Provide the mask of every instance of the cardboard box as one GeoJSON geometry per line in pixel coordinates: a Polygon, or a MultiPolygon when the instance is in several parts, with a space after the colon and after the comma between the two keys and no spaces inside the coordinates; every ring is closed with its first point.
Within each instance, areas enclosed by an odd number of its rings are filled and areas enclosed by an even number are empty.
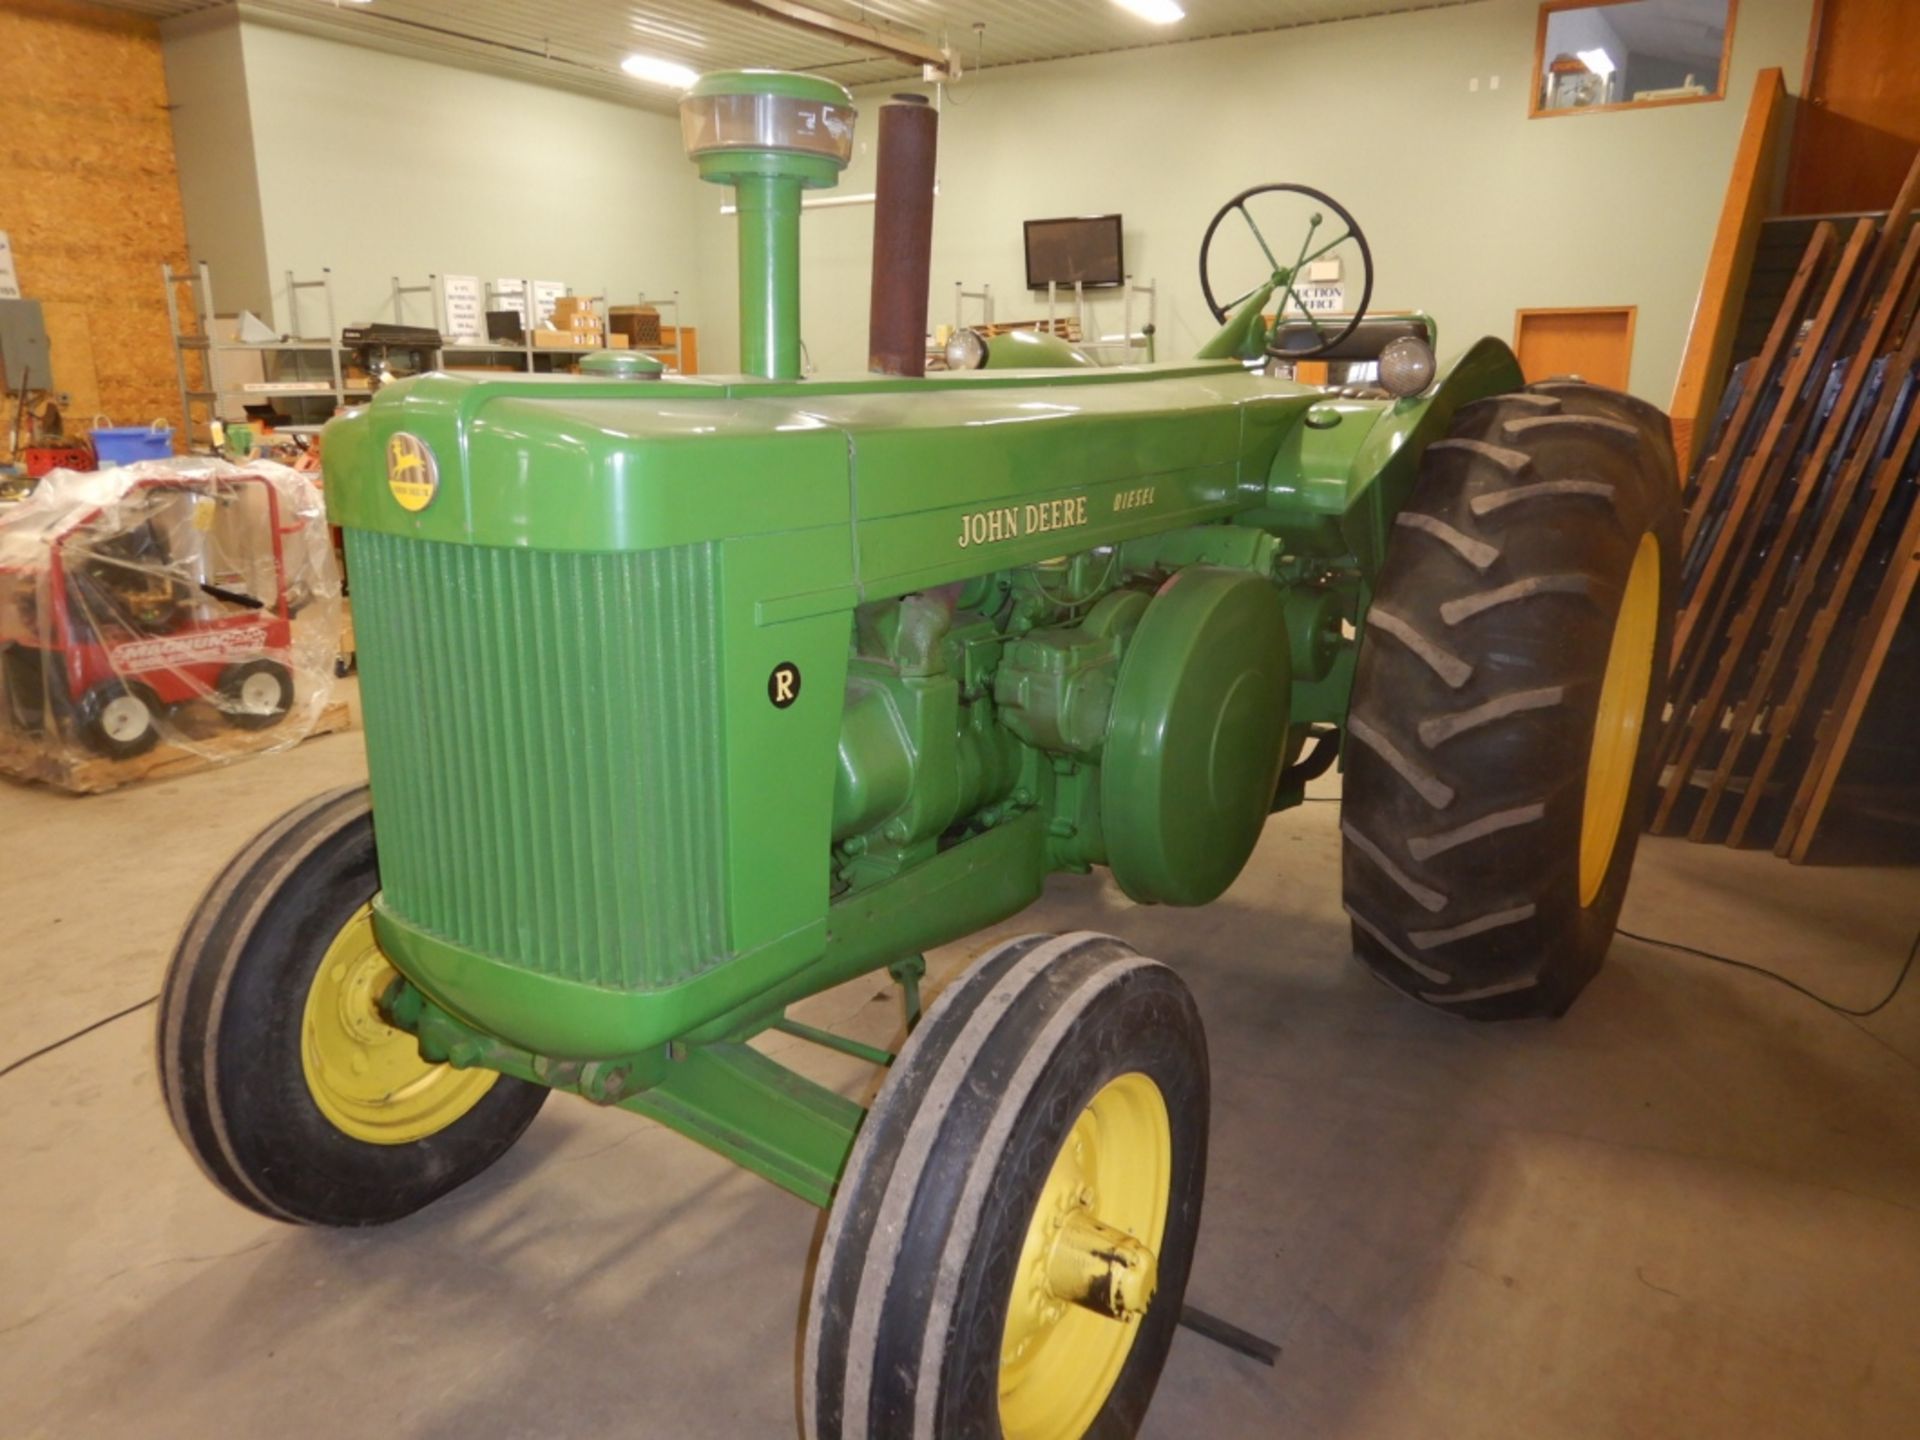
{"type": "Polygon", "coordinates": [[[548,329],[540,329],[533,332],[533,342],[537,349],[596,349],[609,348],[609,341],[597,331],[579,331],[548,329]]]}

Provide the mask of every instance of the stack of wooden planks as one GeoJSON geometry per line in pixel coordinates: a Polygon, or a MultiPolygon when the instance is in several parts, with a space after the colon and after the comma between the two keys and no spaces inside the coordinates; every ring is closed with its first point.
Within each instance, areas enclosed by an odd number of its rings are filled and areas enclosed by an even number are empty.
{"type": "Polygon", "coordinates": [[[1771,842],[1776,853],[1803,861],[1825,815],[1920,574],[1920,402],[1920,228],[1912,224],[1920,188],[1919,158],[1885,218],[1817,224],[1759,353],[1735,369],[1687,494],[1675,660],[1651,830],[1737,845],[1771,842]]]}

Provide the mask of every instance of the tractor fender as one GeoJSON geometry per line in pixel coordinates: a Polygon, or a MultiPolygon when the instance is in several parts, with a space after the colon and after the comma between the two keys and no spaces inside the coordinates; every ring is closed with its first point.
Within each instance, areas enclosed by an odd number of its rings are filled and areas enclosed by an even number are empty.
{"type": "Polygon", "coordinates": [[[1444,365],[1426,391],[1387,406],[1360,445],[1348,473],[1347,502],[1340,529],[1364,576],[1371,580],[1383,561],[1393,520],[1409,498],[1426,445],[1444,437],[1458,408],[1476,400],[1521,389],[1525,382],[1518,361],[1509,345],[1490,336],[1479,340],[1444,365]]]}

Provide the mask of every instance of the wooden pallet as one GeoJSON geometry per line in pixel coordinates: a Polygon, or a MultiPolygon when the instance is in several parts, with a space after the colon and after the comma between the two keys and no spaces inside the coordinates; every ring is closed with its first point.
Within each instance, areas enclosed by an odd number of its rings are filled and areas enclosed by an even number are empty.
{"type": "MultiPolygon", "coordinates": [[[[275,747],[278,731],[249,731],[224,726],[205,737],[195,740],[191,749],[162,742],[145,754],[122,761],[86,752],[56,752],[28,737],[0,731],[0,774],[22,782],[40,782],[78,794],[104,793],[138,781],[173,778],[211,768],[275,747]]],[[[328,704],[302,740],[351,728],[350,709],[343,700],[328,704]]]]}
{"type": "Polygon", "coordinates": [[[996,338],[1014,331],[1032,331],[1050,334],[1076,345],[1082,341],[1080,321],[1074,317],[1057,317],[1051,322],[1044,319],[988,323],[968,327],[985,338],[996,338]]]}

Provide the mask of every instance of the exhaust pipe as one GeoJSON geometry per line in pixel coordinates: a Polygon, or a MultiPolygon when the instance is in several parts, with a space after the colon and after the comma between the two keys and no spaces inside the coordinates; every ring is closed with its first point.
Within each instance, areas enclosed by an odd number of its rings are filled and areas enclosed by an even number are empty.
{"type": "Polygon", "coordinates": [[[894,95],[880,110],[870,317],[869,371],[883,375],[917,377],[925,375],[931,238],[939,113],[919,94],[894,95]]]}

